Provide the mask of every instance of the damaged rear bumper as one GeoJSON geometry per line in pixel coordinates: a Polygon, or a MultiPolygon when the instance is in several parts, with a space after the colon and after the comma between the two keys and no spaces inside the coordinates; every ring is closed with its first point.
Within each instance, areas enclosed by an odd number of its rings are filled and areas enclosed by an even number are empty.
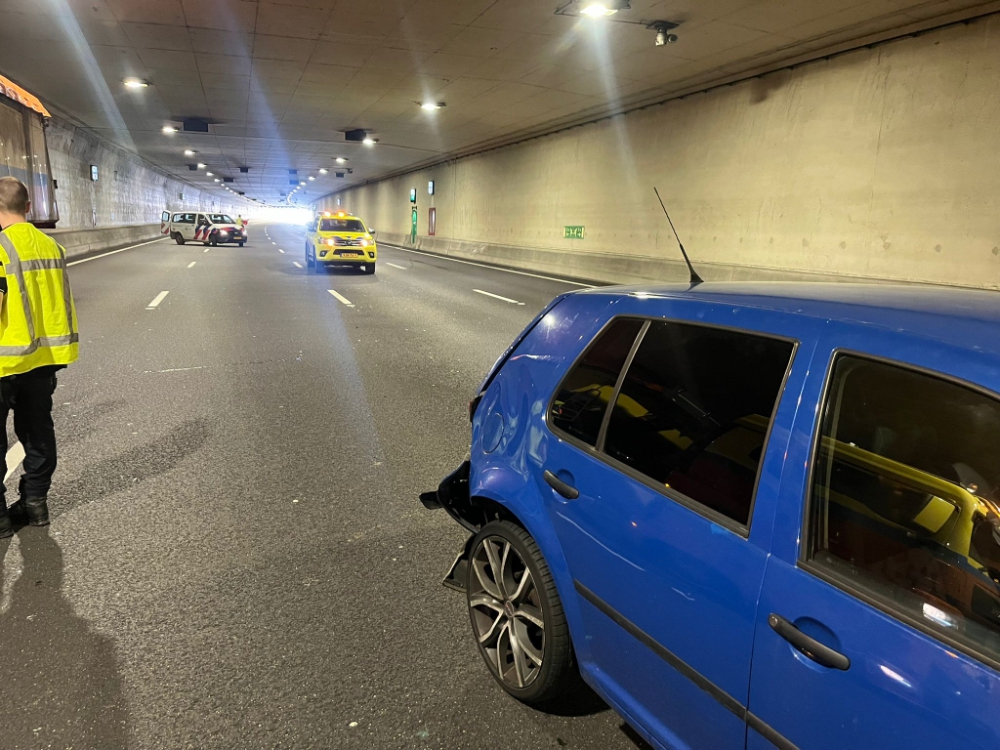
{"type": "Polygon", "coordinates": [[[468,459],[442,481],[437,490],[421,493],[420,502],[428,509],[444,509],[458,523],[471,533],[450,567],[442,582],[445,587],[462,592],[466,591],[466,581],[468,561],[470,556],[472,543],[479,528],[469,519],[473,505],[469,490],[470,463],[468,459]]]}

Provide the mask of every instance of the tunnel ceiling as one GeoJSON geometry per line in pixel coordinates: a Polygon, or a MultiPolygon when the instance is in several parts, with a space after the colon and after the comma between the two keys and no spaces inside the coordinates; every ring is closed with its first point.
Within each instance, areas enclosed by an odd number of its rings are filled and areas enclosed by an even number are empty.
{"type": "Polygon", "coordinates": [[[576,15],[582,6],[553,0],[0,0],[0,70],[73,118],[184,179],[211,187],[206,171],[235,179],[231,187],[272,202],[291,187],[288,170],[297,168],[305,199],[419,164],[550,129],[862,41],[990,9],[996,4],[969,1],[859,0],[631,0],[631,8],[601,21],[576,15]],[[656,47],[650,21],[677,22],[678,42],[656,47]],[[163,126],[180,126],[185,117],[209,121],[209,133],[162,133],[163,126]],[[365,128],[378,142],[374,147],[345,141],[344,130],[365,128]],[[337,180],[334,159],[339,156],[354,173],[337,180]],[[132,77],[148,82],[148,88],[127,89],[122,81],[132,77]],[[426,112],[420,102],[445,102],[443,109],[426,112]],[[207,170],[189,171],[197,160],[209,165],[207,170]],[[197,150],[195,158],[183,155],[185,147],[197,150]]]}

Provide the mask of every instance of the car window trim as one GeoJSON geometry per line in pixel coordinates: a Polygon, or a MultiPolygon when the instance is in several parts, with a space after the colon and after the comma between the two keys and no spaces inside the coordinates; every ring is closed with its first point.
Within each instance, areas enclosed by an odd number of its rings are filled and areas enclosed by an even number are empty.
{"type": "Polygon", "coordinates": [[[734,327],[667,317],[651,317],[639,315],[624,314],[614,316],[605,323],[583,351],[571,364],[550,397],[543,421],[551,432],[559,439],[567,442],[605,464],[654,490],[680,505],[748,540],[753,520],[760,480],[776,416],[784,397],[789,377],[798,352],[800,341],[790,337],[734,327]],[[610,456],[603,451],[603,442],[612,409],[629,367],[651,324],[658,321],[662,321],[736,333],[790,343],[792,348],[772,411],[762,447],[761,458],[757,470],[747,523],[743,524],[671,488],[666,488],[645,474],[610,456]],[[601,451],[550,423],[549,419],[555,399],[572,372],[583,360],[608,328],[621,319],[636,319],[644,322],[619,374],[614,392],[605,411],[598,437],[601,451]]]}
{"type": "Polygon", "coordinates": [[[812,532],[813,506],[813,485],[817,463],[818,447],[835,368],[840,357],[847,356],[910,371],[966,388],[1000,403],[1000,395],[982,386],[948,374],[910,363],[839,346],[831,352],[825,375],[825,379],[812,440],[805,490],[804,508],[796,566],[878,611],[928,636],[940,644],[954,649],[1000,672],[1000,656],[991,654],[952,637],[946,631],[935,628],[903,609],[889,598],[847,576],[836,568],[852,569],[848,563],[839,561],[833,564],[811,558],[815,546],[812,532]]]}

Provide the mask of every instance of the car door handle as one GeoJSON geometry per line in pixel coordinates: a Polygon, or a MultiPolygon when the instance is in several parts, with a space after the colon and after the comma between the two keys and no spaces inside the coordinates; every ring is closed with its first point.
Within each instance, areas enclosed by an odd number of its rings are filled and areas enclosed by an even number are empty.
{"type": "Polygon", "coordinates": [[[544,481],[558,493],[567,499],[573,500],[578,498],[580,493],[576,488],[564,481],[558,478],[553,472],[546,470],[543,474],[544,481]]]}
{"type": "Polygon", "coordinates": [[[775,632],[808,658],[824,666],[844,671],[850,667],[850,658],[836,651],[804,633],[792,623],[779,615],[773,613],[768,616],[768,624],[775,632]]]}

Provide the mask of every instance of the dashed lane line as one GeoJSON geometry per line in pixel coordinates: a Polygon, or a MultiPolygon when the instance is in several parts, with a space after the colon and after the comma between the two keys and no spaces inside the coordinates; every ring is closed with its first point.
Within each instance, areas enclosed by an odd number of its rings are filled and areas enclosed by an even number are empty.
{"type": "Polygon", "coordinates": [[[523,306],[525,303],[489,292],[478,289],[473,289],[474,292],[493,298],[509,303],[523,306]]]}
{"type": "Polygon", "coordinates": [[[284,250],[279,248],[279,253],[280,253],[284,254],[285,252],[284,250]]]}
{"type": "Polygon", "coordinates": [[[594,285],[562,278],[522,271],[489,264],[465,260],[427,252],[383,242],[382,244],[390,248],[420,255],[431,258],[480,267],[496,271],[530,277],[572,285],[581,288],[598,288],[594,285]]]}
{"type": "Polygon", "coordinates": [[[189,269],[195,266],[196,265],[196,261],[193,261],[189,263],[187,267],[189,269]]]}
{"type": "Polygon", "coordinates": [[[336,291],[331,289],[332,290],[328,290],[330,294],[346,306],[349,307],[354,307],[353,303],[345,297],[336,291]]]}
{"type": "Polygon", "coordinates": [[[6,457],[6,470],[4,481],[5,483],[21,463],[25,457],[25,449],[19,441],[14,443],[7,452],[6,457]]]}
{"type": "Polygon", "coordinates": [[[149,304],[145,309],[150,310],[156,309],[159,305],[166,297],[169,293],[169,291],[161,291],[149,304]]]}
{"type": "Polygon", "coordinates": [[[402,270],[408,270],[403,266],[401,266],[387,261],[387,265],[402,270]]]}
{"type": "Polygon", "coordinates": [[[297,261],[293,261],[293,265],[297,266],[296,267],[301,269],[303,266],[299,263],[297,261]]]}

